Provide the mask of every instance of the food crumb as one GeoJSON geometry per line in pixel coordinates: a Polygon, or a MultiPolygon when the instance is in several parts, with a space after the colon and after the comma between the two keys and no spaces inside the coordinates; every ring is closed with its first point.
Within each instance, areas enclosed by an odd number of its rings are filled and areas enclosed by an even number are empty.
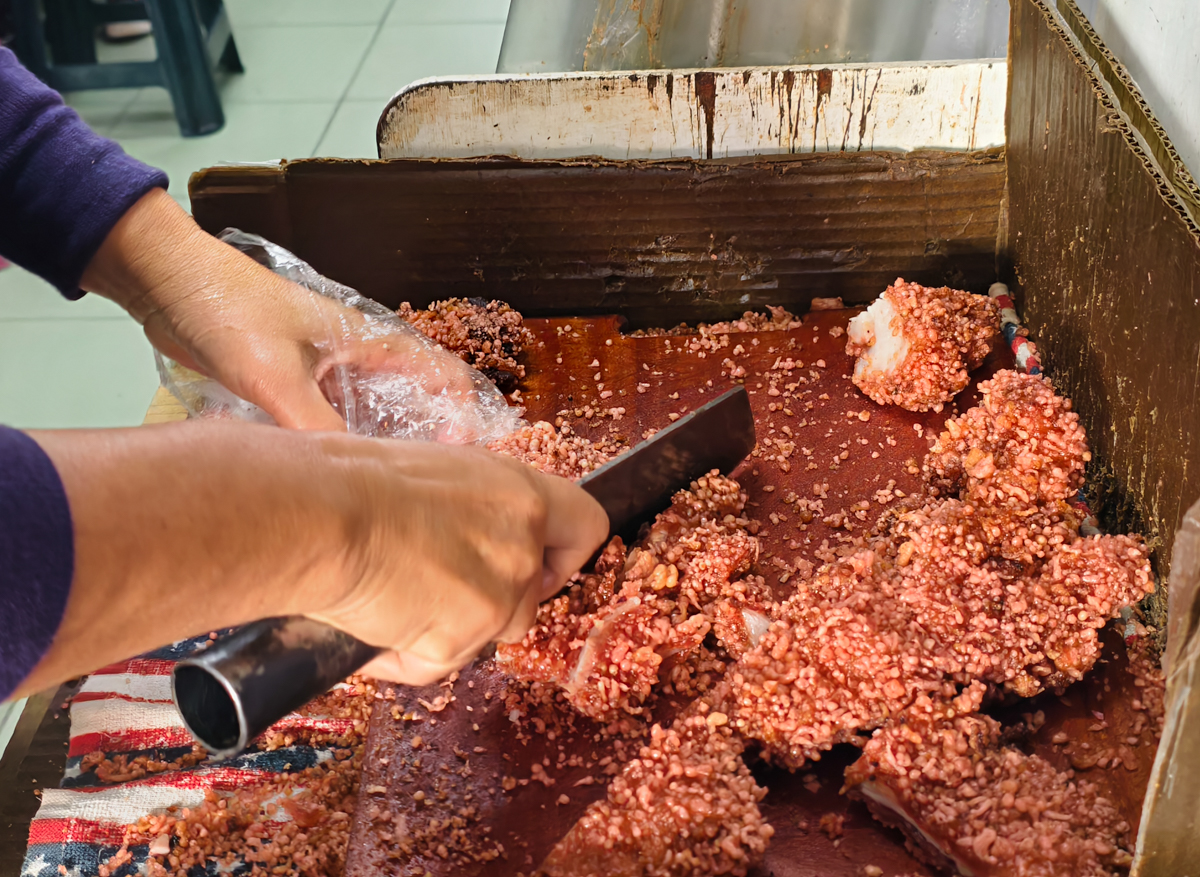
{"type": "Polygon", "coordinates": [[[845,815],[831,812],[825,814],[820,818],[819,823],[820,830],[831,840],[839,838],[844,834],[844,829],[845,815]]]}

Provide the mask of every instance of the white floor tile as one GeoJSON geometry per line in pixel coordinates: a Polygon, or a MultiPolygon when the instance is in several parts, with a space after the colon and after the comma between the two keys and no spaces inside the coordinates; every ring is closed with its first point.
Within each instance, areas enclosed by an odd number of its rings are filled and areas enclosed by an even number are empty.
{"type": "Polygon", "coordinates": [[[330,25],[322,27],[302,26],[282,26],[243,28],[234,34],[246,72],[228,75],[221,89],[223,102],[298,101],[337,101],[342,98],[378,28],[374,25],[330,25]]]}
{"type": "Polygon", "coordinates": [[[391,0],[224,0],[236,40],[241,28],[248,27],[283,25],[316,25],[377,24],[381,22],[388,10],[391,0]]]}
{"type": "Polygon", "coordinates": [[[127,319],[126,314],[118,305],[99,296],[89,294],[76,301],[67,300],[50,284],[16,265],[0,270],[0,322],[15,320],[46,319],[50,320],[127,319]]]}
{"type": "Polygon", "coordinates": [[[376,126],[385,104],[380,100],[353,101],[347,100],[340,105],[335,113],[327,131],[313,154],[320,157],[357,158],[378,159],[376,126]]]}
{"type": "Polygon", "coordinates": [[[71,92],[63,95],[65,103],[72,107],[92,129],[105,136],[110,136],[112,129],[120,120],[129,106],[137,96],[139,89],[98,89],[94,90],[71,92]]]}
{"type": "Polygon", "coordinates": [[[20,428],[66,428],[131,426],[140,424],[158,383],[152,349],[134,320],[52,320],[0,321],[0,423],[20,428]]]}
{"type": "Polygon", "coordinates": [[[396,0],[385,20],[385,26],[401,25],[419,23],[425,24],[444,23],[505,23],[511,0],[443,0],[439,3],[426,0],[396,0]]]}
{"type": "Polygon", "coordinates": [[[203,137],[185,139],[169,132],[173,120],[166,102],[158,104],[158,109],[142,108],[141,101],[130,110],[126,120],[114,131],[114,136],[130,154],[142,161],[166,171],[170,178],[170,193],[178,199],[186,200],[188,179],[192,172],[222,163],[271,161],[283,158],[304,158],[312,155],[335,110],[336,102],[308,103],[275,103],[229,104],[225,106],[226,126],[219,132],[203,137]]]}
{"type": "Polygon", "coordinates": [[[423,24],[386,27],[381,30],[346,96],[350,100],[388,99],[404,86],[418,79],[432,76],[494,73],[504,33],[504,23],[487,24],[423,24]]]}

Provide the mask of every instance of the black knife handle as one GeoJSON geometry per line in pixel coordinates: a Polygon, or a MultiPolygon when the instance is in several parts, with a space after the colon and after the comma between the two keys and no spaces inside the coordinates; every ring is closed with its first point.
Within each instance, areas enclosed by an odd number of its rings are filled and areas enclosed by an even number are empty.
{"type": "Polygon", "coordinates": [[[178,663],[172,672],[172,691],[175,704],[189,732],[218,758],[238,753],[277,720],[323,693],[358,670],[382,651],[367,644],[340,630],[302,616],[271,618],[248,624],[201,653],[178,663]]]}

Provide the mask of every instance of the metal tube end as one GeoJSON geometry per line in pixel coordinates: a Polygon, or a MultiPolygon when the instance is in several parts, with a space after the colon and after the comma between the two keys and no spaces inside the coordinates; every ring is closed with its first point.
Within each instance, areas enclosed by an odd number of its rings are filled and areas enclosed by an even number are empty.
{"type": "Polygon", "coordinates": [[[191,662],[181,662],[172,671],[172,690],[174,701],[188,731],[217,758],[229,757],[243,750],[250,741],[249,730],[239,699],[235,695],[226,679],[209,667],[191,662]]]}

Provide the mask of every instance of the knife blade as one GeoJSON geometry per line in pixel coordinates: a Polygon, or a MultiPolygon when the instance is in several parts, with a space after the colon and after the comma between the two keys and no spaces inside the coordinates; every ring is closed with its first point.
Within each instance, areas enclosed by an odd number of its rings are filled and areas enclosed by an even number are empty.
{"type": "MultiPolygon", "coordinates": [[[[303,616],[268,618],[243,626],[202,653],[179,662],[172,672],[172,697],[184,724],[196,739],[220,759],[238,753],[269,726],[361,668],[383,650],[367,644],[342,631],[303,616]]],[[[581,479],[577,483],[600,503],[609,517],[610,534],[631,535],[629,531],[668,505],[673,494],[714,469],[728,475],[752,450],[756,442],[753,415],[746,390],[737,385],[581,479]]]]}

